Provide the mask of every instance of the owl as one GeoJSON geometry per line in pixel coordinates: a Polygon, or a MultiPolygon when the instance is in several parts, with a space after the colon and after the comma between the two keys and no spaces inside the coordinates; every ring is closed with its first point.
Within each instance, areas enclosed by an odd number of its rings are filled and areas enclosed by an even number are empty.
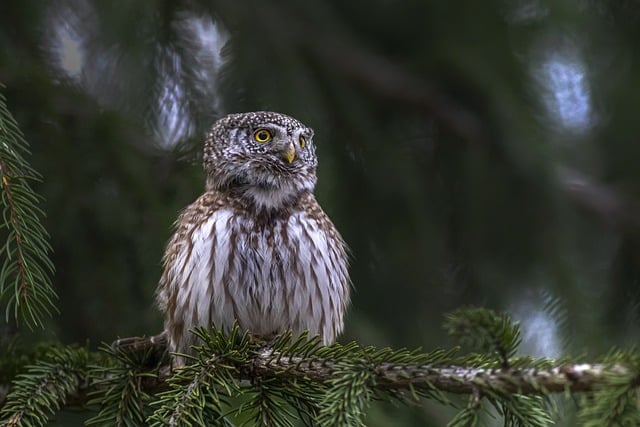
{"type": "MultiPolygon", "coordinates": [[[[345,242],[314,197],[317,161],[313,139],[314,131],[292,117],[277,113],[260,111],[228,115],[217,121],[206,136],[203,162],[206,179],[205,192],[180,214],[163,259],[164,270],[158,286],[157,301],[165,317],[165,332],[171,352],[188,353],[195,340],[189,329],[201,326],[228,330],[235,322],[254,337],[267,340],[290,330],[296,337],[306,330],[312,335],[318,335],[324,344],[332,343],[343,328],[345,310],[349,302],[350,283],[345,242]]],[[[176,357],[173,364],[184,365],[184,359],[176,357]]]]}

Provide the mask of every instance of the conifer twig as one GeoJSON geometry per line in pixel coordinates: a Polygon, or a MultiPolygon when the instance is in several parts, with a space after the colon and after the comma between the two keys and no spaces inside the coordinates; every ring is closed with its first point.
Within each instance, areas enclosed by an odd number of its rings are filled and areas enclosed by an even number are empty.
{"type": "Polygon", "coordinates": [[[44,327],[44,318],[57,311],[54,301],[58,298],[51,284],[50,276],[54,268],[49,256],[51,249],[48,239],[48,234],[42,223],[44,213],[39,207],[42,197],[33,191],[30,184],[40,180],[40,175],[30,166],[25,157],[29,152],[27,143],[16,123],[6,106],[6,100],[0,91],[0,205],[2,205],[2,219],[0,229],[6,242],[0,246],[0,304],[5,306],[5,320],[12,318],[23,321],[30,327],[44,327]]]}

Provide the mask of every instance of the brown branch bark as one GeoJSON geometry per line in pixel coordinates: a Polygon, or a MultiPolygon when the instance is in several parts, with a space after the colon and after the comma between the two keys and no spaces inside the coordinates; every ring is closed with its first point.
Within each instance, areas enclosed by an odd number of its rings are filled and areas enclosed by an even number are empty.
{"type": "MultiPolygon", "coordinates": [[[[629,369],[623,365],[587,364],[568,364],[548,369],[527,368],[523,369],[492,369],[472,368],[460,366],[404,365],[383,363],[370,367],[374,373],[374,388],[390,390],[429,389],[434,388],[444,392],[459,394],[472,394],[476,389],[499,390],[507,393],[530,394],[537,394],[543,391],[552,392],[591,392],[604,383],[606,377],[612,375],[629,376],[629,369]]],[[[336,378],[333,361],[325,360],[304,359],[295,357],[277,359],[270,351],[266,351],[254,360],[246,371],[247,375],[240,379],[251,379],[257,377],[269,378],[283,375],[290,378],[309,379],[319,382],[325,382],[336,378]]]]}

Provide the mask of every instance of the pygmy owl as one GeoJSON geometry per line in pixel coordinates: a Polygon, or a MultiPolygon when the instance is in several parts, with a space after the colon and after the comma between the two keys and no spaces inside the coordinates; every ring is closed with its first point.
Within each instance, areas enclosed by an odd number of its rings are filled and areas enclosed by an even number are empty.
{"type": "MultiPolygon", "coordinates": [[[[193,338],[189,331],[193,327],[214,325],[220,329],[228,329],[236,322],[253,336],[269,339],[290,329],[295,337],[307,329],[311,335],[319,335],[323,344],[331,344],[342,330],[345,310],[349,300],[349,282],[345,242],[313,196],[316,179],[317,160],[313,140],[313,130],[292,117],[272,112],[249,112],[228,115],[215,123],[207,135],[204,148],[205,192],[181,213],[163,258],[164,270],[158,287],[157,300],[165,316],[165,330],[171,352],[189,353],[193,338]]],[[[185,362],[179,358],[174,362],[179,365],[185,362]]]]}

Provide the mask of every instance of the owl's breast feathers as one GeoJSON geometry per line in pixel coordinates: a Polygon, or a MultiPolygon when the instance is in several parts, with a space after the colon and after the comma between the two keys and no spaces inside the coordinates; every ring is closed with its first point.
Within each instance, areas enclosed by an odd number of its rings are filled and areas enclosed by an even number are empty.
{"type": "Polygon", "coordinates": [[[166,316],[166,326],[172,351],[188,352],[191,339],[188,330],[196,326],[215,326],[219,328],[230,328],[236,320],[242,328],[255,335],[269,337],[291,329],[296,336],[306,329],[313,335],[320,335],[325,344],[333,342],[342,329],[344,313],[349,300],[349,284],[346,249],[343,239],[309,191],[290,204],[279,209],[256,209],[232,194],[210,190],[185,209],[178,219],[175,232],[168,245],[164,259],[164,272],[159,285],[158,301],[166,316]]]}

